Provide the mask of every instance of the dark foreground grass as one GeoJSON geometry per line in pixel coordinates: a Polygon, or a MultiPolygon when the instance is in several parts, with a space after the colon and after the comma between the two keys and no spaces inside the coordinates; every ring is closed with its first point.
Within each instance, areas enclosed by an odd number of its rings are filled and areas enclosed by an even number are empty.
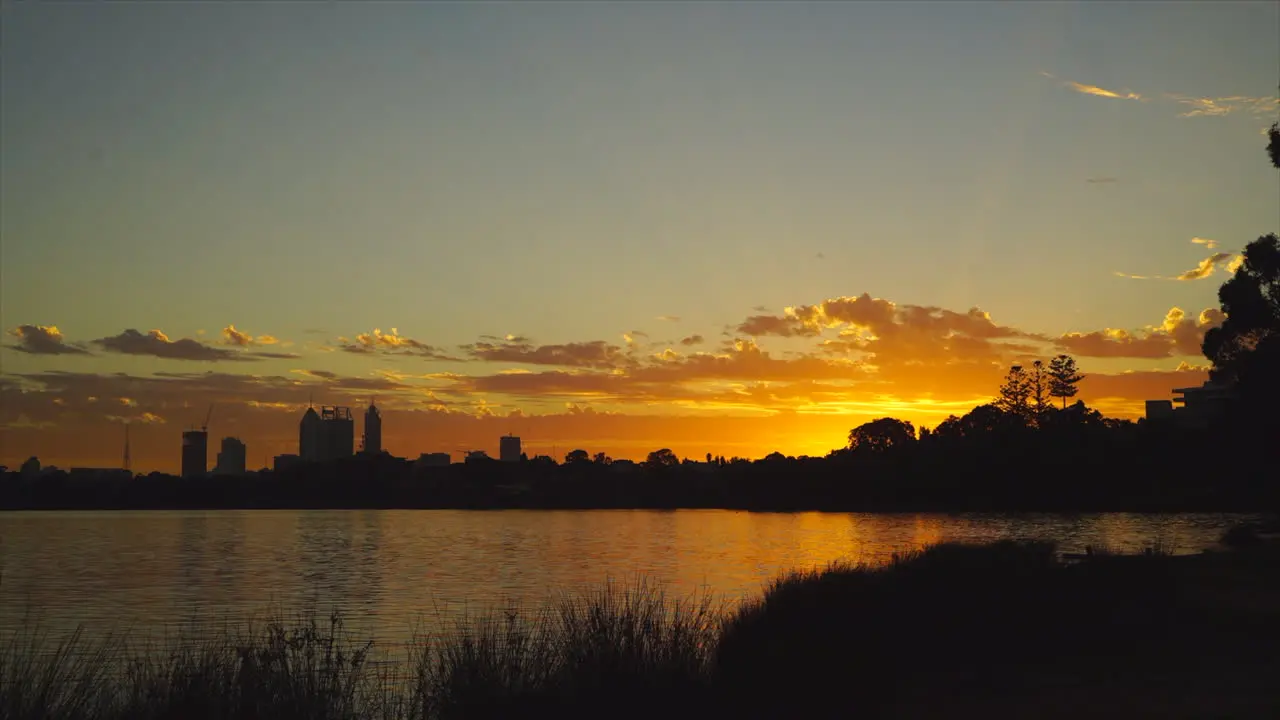
{"type": "Polygon", "coordinates": [[[1272,545],[1191,557],[1105,555],[1065,565],[1048,544],[1006,542],[985,546],[944,545],[899,557],[884,567],[842,565],[781,576],[758,598],[727,612],[707,596],[671,599],[654,586],[609,586],[584,596],[564,596],[535,611],[497,613],[459,623],[450,633],[418,639],[406,649],[379,649],[344,632],[340,619],[266,623],[255,628],[197,633],[157,647],[133,647],[121,640],[18,638],[0,654],[0,718],[263,718],[386,719],[798,717],[991,718],[1059,717],[1280,718],[1280,554],[1272,545]]]}

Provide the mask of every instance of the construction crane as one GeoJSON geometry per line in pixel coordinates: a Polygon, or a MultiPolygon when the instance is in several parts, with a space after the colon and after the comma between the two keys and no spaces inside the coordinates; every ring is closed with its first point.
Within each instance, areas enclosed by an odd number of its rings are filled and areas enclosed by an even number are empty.
{"type": "Polygon", "coordinates": [[[211,403],[205,419],[203,424],[201,428],[202,431],[207,433],[207,429],[212,413],[214,409],[214,403],[211,403]]]}

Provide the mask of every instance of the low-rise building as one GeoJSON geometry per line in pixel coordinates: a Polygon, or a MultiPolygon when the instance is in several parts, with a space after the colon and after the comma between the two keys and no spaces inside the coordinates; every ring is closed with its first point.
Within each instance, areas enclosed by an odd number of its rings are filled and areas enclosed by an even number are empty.
{"type": "Polygon", "coordinates": [[[286,471],[299,466],[302,462],[302,458],[296,454],[282,454],[274,457],[273,464],[273,472],[279,472],[286,471]]]}
{"type": "Polygon", "coordinates": [[[422,453],[414,463],[414,468],[429,467],[448,467],[451,463],[451,457],[449,453],[445,452],[438,452],[434,453],[422,453]]]}
{"type": "Polygon", "coordinates": [[[1175,397],[1171,400],[1146,400],[1146,417],[1148,421],[1174,423],[1182,427],[1195,428],[1206,428],[1220,421],[1226,414],[1231,403],[1236,397],[1235,388],[1229,384],[1208,381],[1197,387],[1178,388],[1171,390],[1175,397]]]}

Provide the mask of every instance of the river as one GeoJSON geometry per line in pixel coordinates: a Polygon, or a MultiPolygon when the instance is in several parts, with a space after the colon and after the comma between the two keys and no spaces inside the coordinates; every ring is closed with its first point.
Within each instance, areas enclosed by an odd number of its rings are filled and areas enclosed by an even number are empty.
{"type": "Polygon", "coordinates": [[[786,569],[819,566],[838,559],[879,563],[896,552],[942,541],[986,541],[1001,538],[1037,538],[1057,541],[1062,551],[1080,551],[1087,545],[1136,552],[1155,544],[1185,554],[1211,546],[1227,526],[1252,516],[1212,514],[968,515],[811,513],[756,513],[714,510],[645,511],[189,511],[0,513],[0,634],[35,625],[55,633],[83,625],[87,632],[163,630],[194,620],[241,619],[272,609],[285,613],[340,610],[353,624],[380,638],[406,637],[411,628],[498,605],[542,603],[552,592],[600,586],[605,581],[635,582],[641,576],[679,596],[707,590],[731,602],[760,592],[764,582],[786,569]]]}

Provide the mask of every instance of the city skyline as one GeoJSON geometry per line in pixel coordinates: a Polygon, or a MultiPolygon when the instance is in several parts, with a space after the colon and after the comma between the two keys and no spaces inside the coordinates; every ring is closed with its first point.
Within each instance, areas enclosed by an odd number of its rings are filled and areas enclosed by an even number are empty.
{"type": "Polygon", "coordinates": [[[1009,364],[1070,353],[1086,375],[1078,398],[1113,417],[1140,417],[1144,403],[1206,380],[1199,339],[1222,318],[1215,295],[1247,242],[1277,229],[1275,172],[1263,163],[1259,132],[1277,118],[1275,3],[1152,4],[490,5],[158,5],[6,5],[1,24],[0,221],[4,259],[0,289],[0,464],[119,465],[126,420],[135,470],[178,470],[180,437],[218,403],[209,436],[242,438],[250,467],[297,448],[298,418],[309,403],[363,407],[374,394],[383,413],[382,446],[397,456],[484,449],[496,457],[499,436],[521,435],[530,455],[582,448],[637,460],[663,446],[690,457],[826,454],[858,423],[888,415],[928,427],[992,398],[1009,364]]]}

